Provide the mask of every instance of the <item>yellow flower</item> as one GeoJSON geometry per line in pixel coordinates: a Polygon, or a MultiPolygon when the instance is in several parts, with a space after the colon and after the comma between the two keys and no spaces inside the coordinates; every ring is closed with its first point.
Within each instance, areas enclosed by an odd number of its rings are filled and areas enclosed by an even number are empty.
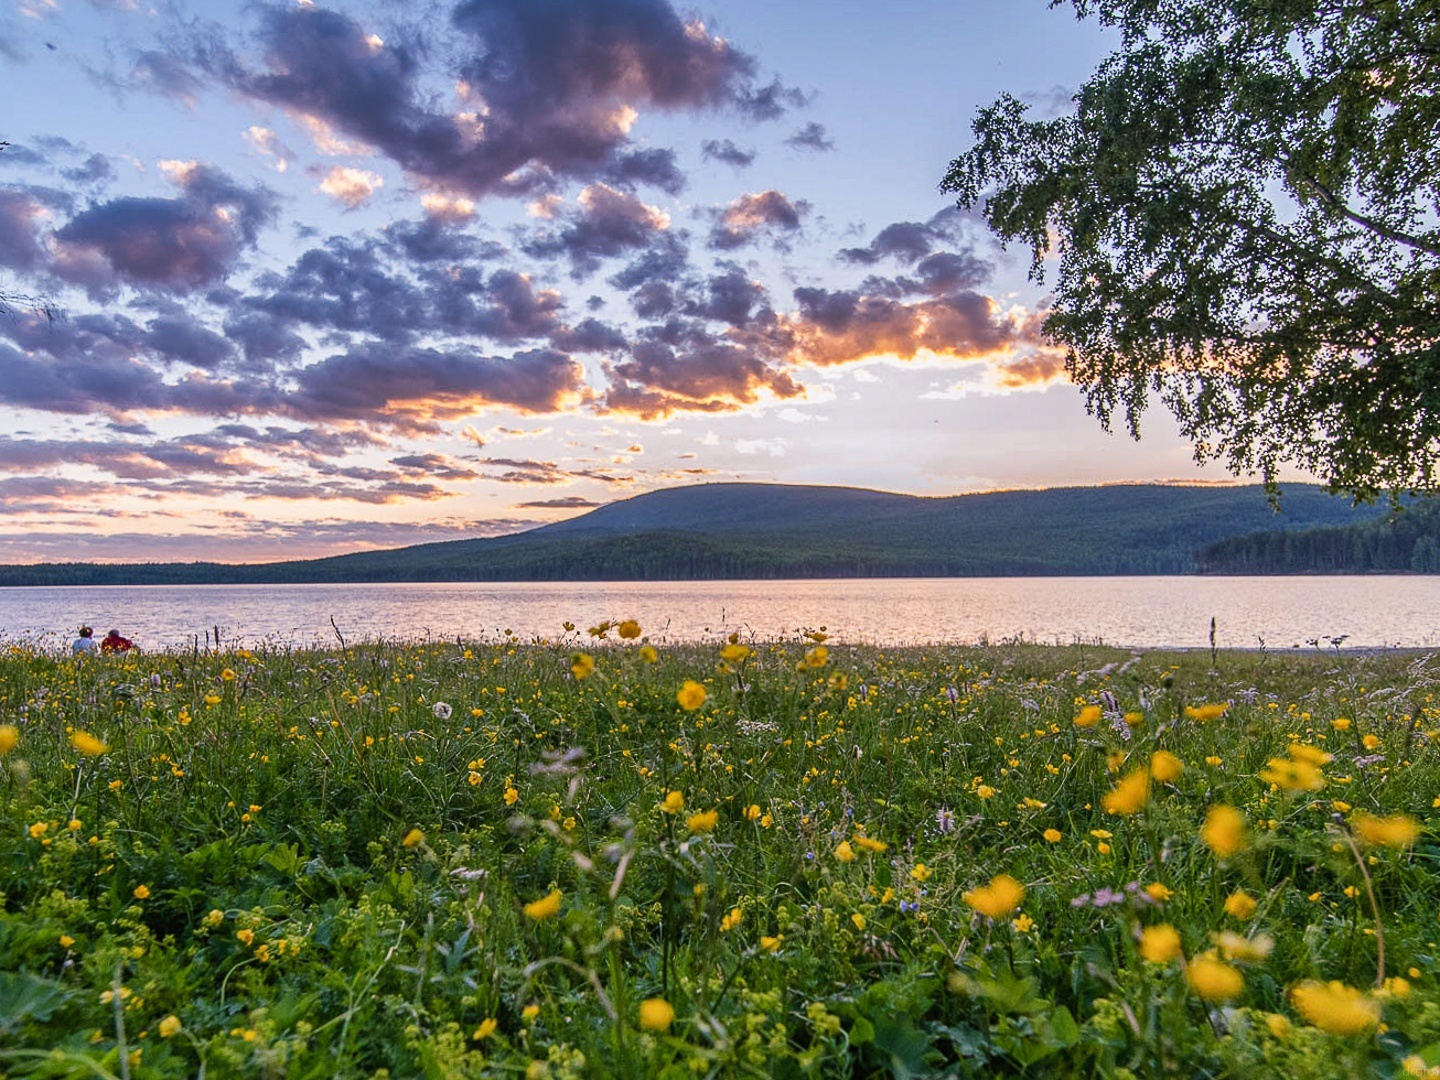
{"type": "Polygon", "coordinates": [[[707,693],[703,685],[693,680],[687,680],[677,692],[677,701],[685,711],[694,711],[703,706],[707,698],[707,693]]]}
{"type": "Polygon", "coordinates": [[[1325,781],[1323,774],[1318,766],[1306,760],[1271,758],[1267,763],[1267,767],[1258,774],[1260,779],[1283,790],[1292,791],[1317,791],[1324,787],[1325,781]]]}
{"type": "Polygon", "coordinates": [[[1145,721],[1145,714],[1140,711],[1131,711],[1123,714],[1123,720],[1130,727],[1135,728],[1143,725],[1145,721]]]}
{"type": "Polygon", "coordinates": [[[778,950],[783,942],[783,935],[777,936],[770,936],[762,935],[759,939],[759,944],[762,949],[768,952],[774,952],[778,950]]]}
{"type": "Polygon", "coordinates": [[[674,1008],[662,998],[651,998],[640,1002],[638,1018],[640,1027],[647,1030],[661,1032],[668,1030],[674,1020],[674,1008]]]}
{"type": "Polygon", "coordinates": [[[1248,920],[1254,915],[1258,907],[1257,901],[1242,890],[1237,890],[1228,896],[1224,905],[1225,912],[1240,920],[1248,920]]]}
{"type": "Polygon", "coordinates": [[[1102,797],[1102,807],[1109,813],[1126,816],[1135,814],[1145,806],[1149,799],[1149,777],[1145,769],[1134,769],[1125,775],[1108,794],[1102,797]]]}
{"type": "Polygon", "coordinates": [[[1024,885],[1007,874],[1001,874],[994,877],[988,884],[963,893],[962,898],[971,908],[995,920],[1009,915],[1019,907],[1025,895],[1024,885]]]}
{"type": "Polygon", "coordinates": [[[632,640],[640,637],[642,631],[639,622],[633,619],[628,619],[621,622],[616,628],[618,636],[623,639],[632,640]]]}
{"type": "Polygon", "coordinates": [[[677,790],[672,790],[667,792],[661,803],[657,804],[657,808],[668,814],[674,815],[679,813],[684,809],[685,803],[683,793],[677,790]]]}
{"type": "Polygon", "coordinates": [[[861,835],[857,835],[853,841],[862,848],[873,853],[882,853],[888,850],[888,844],[884,842],[861,835]]]}
{"type": "Polygon", "coordinates": [[[161,1037],[167,1039],[172,1037],[178,1033],[182,1028],[182,1023],[175,1015],[171,1014],[162,1019],[158,1025],[158,1031],[161,1037]]]}
{"type": "Polygon", "coordinates": [[[574,652],[570,657],[572,673],[577,680],[582,680],[592,675],[595,669],[595,662],[592,655],[582,652],[574,652]]]}
{"type": "Polygon", "coordinates": [[[1159,924],[1154,926],[1146,927],[1142,932],[1139,948],[1142,957],[1150,963],[1166,964],[1181,954],[1182,946],[1179,932],[1171,924],[1159,924]]]}
{"type": "Polygon", "coordinates": [[[1334,730],[1341,731],[1349,730],[1351,726],[1351,720],[1348,718],[1337,718],[1331,721],[1331,726],[1334,730]]]}
{"type": "Polygon", "coordinates": [[[481,1022],[472,1035],[472,1040],[477,1041],[481,1041],[489,1037],[494,1034],[498,1027],[498,1021],[492,1017],[488,1017],[481,1022]]]}
{"type": "Polygon", "coordinates": [[[641,660],[647,663],[654,663],[658,661],[658,652],[652,645],[645,645],[640,648],[639,653],[641,660]]]}
{"type": "Polygon", "coordinates": [[[1058,843],[1063,839],[1062,834],[1059,830],[1052,828],[1047,828],[1042,835],[1047,842],[1053,844],[1058,843]]]}
{"type": "Polygon", "coordinates": [[[1225,959],[1243,962],[1260,962],[1267,958],[1273,950],[1274,942],[1270,935],[1260,934],[1247,938],[1230,930],[1211,934],[1213,941],[1225,959]]]}
{"type": "Polygon", "coordinates": [[[1155,753],[1152,758],[1150,772],[1152,778],[1161,783],[1171,783],[1182,775],[1184,767],[1183,761],[1169,751],[1161,750],[1155,753]]]}
{"type": "Polygon", "coordinates": [[[855,853],[848,841],[841,841],[834,850],[834,855],[836,859],[844,863],[852,862],[856,857],[855,853]]]}
{"type": "Polygon", "coordinates": [[[721,932],[727,932],[739,925],[743,918],[742,910],[738,907],[735,907],[726,915],[722,919],[720,925],[721,932]]]}
{"type": "Polygon", "coordinates": [[[519,800],[519,791],[510,785],[507,785],[503,795],[504,802],[508,806],[512,806],[519,800]]]}
{"type": "Polygon", "coordinates": [[[1156,882],[1145,886],[1145,891],[1152,899],[1162,903],[1172,898],[1174,894],[1170,888],[1161,883],[1156,882]]]}
{"type": "Polygon", "coordinates": [[[235,681],[236,677],[236,674],[232,669],[228,668],[223,669],[220,675],[221,680],[227,682],[235,681]]]}
{"type": "Polygon", "coordinates": [[[1186,979],[1193,991],[1206,1001],[1217,1003],[1229,1001],[1240,995],[1244,987],[1243,977],[1238,969],[1213,957],[1207,955],[1194,958],[1186,968],[1186,979]]]}
{"type": "Polygon", "coordinates": [[[1220,703],[1218,704],[1209,704],[1198,706],[1189,706],[1184,709],[1186,717],[1201,722],[1207,722],[1222,717],[1229,709],[1229,703],[1220,703]]]}
{"type": "Polygon", "coordinates": [[[237,931],[235,937],[240,941],[242,945],[248,946],[252,944],[255,936],[253,930],[246,928],[237,931]]]}
{"type": "Polygon", "coordinates": [[[96,756],[106,753],[109,749],[108,745],[87,732],[76,731],[71,734],[70,739],[73,746],[82,753],[88,756],[96,756]]]}
{"type": "Polygon", "coordinates": [[[1288,1018],[1280,1014],[1270,1013],[1265,1018],[1267,1028],[1272,1036],[1278,1039],[1285,1039],[1290,1033],[1292,1025],[1288,1018]]]}
{"type": "Polygon", "coordinates": [[[1421,828],[1417,820],[1407,815],[1397,815],[1381,818],[1361,812],[1351,817],[1350,824],[1356,836],[1364,843],[1398,848],[1407,848],[1413,845],[1418,837],[1421,828]]]}
{"type": "Polygon", "coordinates": [[[1083,707],[1073,721],[1075,726],[1085,728],[1092,727],[1101,719],[1102,711],[1101,706],[1092,704],[1083,707]]]}
{"type": "Polygon", "coordinates": [[[1021,913],[1019,916],[1011,921],[1012,928],[1019,933],[1029,933],[1036,925],[1033,919],[1025,913],[1021,913]]]}
{"type": "Polygon", "coordinates": [[[1246,825],[1243,813],[1231,806],[1221,804],[1210,807],[1200,831],[1201,840],[1219,857],[1228,858],[1246,847],[1246,825]]]}
{"type": "Polygon", "coordinates": [[[805,666],[811,669],[816,669],[824,667],[828,661],[828,648],[823,645],[817,645],[805,653],[805,666]]]}
{"type": "Polygon", "coordinates": [[[413,828],[407,832],[402,841],[402,846],[406,848],[414,848],[424,843],[424,832],[418,828],[413,828]]]}
{"type": "Polygon", "coordinates": [[[553,889],[548,895],[523,906],[523,913],[529,918],[536,921],[540,921],[556,915],[560,909],[563,895],[559,889],[553,889]]]}
{"type": "Polygon", "coordinates": [[[8,724],[0,725],[0,756],[6,755],[19,743],[19,731],[16,726],[8,724]]]}
{"type": "Polygon", "coordinates": [[[1292,760],[1303,762],[1319,767],[1329,763],[1333,759],[1333,755],[1317,748],[1293,740],[1287,747],[1287,753],[1292,760]]]}
{"type": "Polygon", "coordinates": [[[987,800],[993,797],[996,793],[996,789],[988,785],[982,784],[975,789],[975,794],[982,800],[987,800]]]}
{"type": "Polygon", "coordinates": [[[720,656],[726,663],[739,663],[749,658],[753,652],[750,647],[739,643],[729,643],[720,649],[720,656]]]}
{"type": "Polygon", "coordinates": [[[526,1022],[530,1022],[537,1018],[540,1011],[538,1005],[532,1004],[528,1004],[522,1010],[522,1019],[526,1022]]]}
{"type": "Polygon", "coordinates": [[[1207,755],[1204,760],[1207,765],[1214,767],[1220,767],[1223,763],[1223,758],[1215,755],[1207,755]]]}
{"type": "Polygon", "coordinates": [[[32,839],[41,839],[49,829],[49,824],[45,822],[38,822],[31,824],[28,828],[28,832],[32,839]]]}
{"type": "Polygon", "coordinates": [[[1294,986],[1290,995],[1293,1004],[1310,1024],[1328,1033],[1343,1036],[1363,1034],[1376,1027],[1380,1018],[1380,1004],[1361,991],[1336,981],[1326,983],[1310,980],[1294,986]]]}
{"type": "Polygon", "coordinates": [[[1379,737],[1372,733],[1368,733],[1362,737],[1362,744],[1365,749],[1373,751],[1381,745],[1381,741],[1379,737]]]}
{"type": "Polygon", "coordinates": [[[910,872],[910,877],[917,882],[923,883],[929,879],[934,872],[923,863],[918,863],[910,872]]]}
{"type": "Polygon", "coordinates": [[[867,923],[863,914],[857,912],[852,914],[851,919],[852,923],[858,931],[864,932],[867,923]]]}
{"type": "Polygon", "coordinates": [[[762,810],[758,804],[752,804],[747,806],[744,812],[744,816],[747,821],[755,821],[761,816],[762,810]]]}
{"type": "Polygon", "coordinates": [[[219,909],[212,909],[207,914],[203,921],[205,926],[213,929],[223,922],[225,916],[223,911],[219,909]]]}
{"type": "Polygon", "coordinates": [[[146,885],[142,884],[135,887],[133,891],[134,898],[141,900],[147,899],[150,895],[150,890],[146,885]]]}
{"type": "Polygon", "coordinates": [[[58,943],[64,948],[69,949],[75,942],[74,938],[63,933],[58,939],[58,943]]]}
{"type": "Polygon", "coordinates": [[[692,833],[708,833],[714,829],[718,821],[718,812],[714,809],[707,811],[699,812],[689,816],[686,821],[687,827],[692,833]]]}

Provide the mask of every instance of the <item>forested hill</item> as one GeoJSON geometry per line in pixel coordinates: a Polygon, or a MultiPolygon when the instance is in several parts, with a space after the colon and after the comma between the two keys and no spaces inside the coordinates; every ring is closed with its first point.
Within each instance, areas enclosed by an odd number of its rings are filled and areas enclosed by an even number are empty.
{"type": "Polygon", "coordinates": [[[923,576],[1025,576],[1187,573],[1196,571],[1195,551],[1217,541],[1270,530],[1301,530],[1373,520],[1381,510],[1352,506],[1314,486],[1286,486],[1277,515],[1260,487],[1137,485],[1002,492],[929,499],[853,488],[752,484],[707,484],[659,491],[610,504],[574,519],[505,537],[447,542],[312,560],[249,565],[206,563],[115,565],[71,563],[0,567],[0,585],[441,581],[521,581],[923,576]]]}
{"type": "Polygon", "coordinates": [[[1440,502],[1413,502],[1396,514],[1343,526],[1318,527],[1289,531],[1264,531],[1216,541],[1196,553],[1197,570],[1202,573],[1233,574],[1356,573],[1393,572],[1440,573],[1440,502]]]}

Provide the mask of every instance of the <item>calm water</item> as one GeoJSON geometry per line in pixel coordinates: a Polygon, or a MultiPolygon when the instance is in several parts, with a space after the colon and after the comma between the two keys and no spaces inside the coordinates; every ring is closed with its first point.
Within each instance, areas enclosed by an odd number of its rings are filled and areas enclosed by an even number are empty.
{"type": "Polygon", "coordinates": [[[1260,578],[1170,577],[928,579],[611,583],[554,583],[358,585],[0,588],[0,638],[60,648],[82,621],[95,626],[98,637],[113,626],[148,649],[187,648],[218,630],[225,645],[336,643],[331,618],[348,640],[498,637],[507,628],[524,639],[559,636],[566,619],[583,629],[605,619],[637,618],[653,641],[710,639],[736,630],[764,639],[824,626],[841,641],[899,644],[930,642],[963,643],[1019,638],[1046,643],[1080,641],[1143,646],[1204,647],[1213,615],[1220,647],[1291,647],[1346,636],[1345,646],[1440,646],[1440,576],[1260,578]]]}

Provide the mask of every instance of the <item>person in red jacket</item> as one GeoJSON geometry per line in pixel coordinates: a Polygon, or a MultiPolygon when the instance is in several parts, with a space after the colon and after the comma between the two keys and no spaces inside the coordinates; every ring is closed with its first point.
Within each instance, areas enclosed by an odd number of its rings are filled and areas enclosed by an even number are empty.
{"type": "Polygon", "coordinates": [[[112,629],[100,643],[101,653],[125,653],[134,647],[133,641],[121,636],[117,630],[112,629]]]}

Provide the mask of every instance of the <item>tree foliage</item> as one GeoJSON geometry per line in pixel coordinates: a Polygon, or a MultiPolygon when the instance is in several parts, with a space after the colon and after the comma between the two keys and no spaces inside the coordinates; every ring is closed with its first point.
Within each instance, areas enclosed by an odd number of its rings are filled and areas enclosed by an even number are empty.
{"type": "Polygon", "coordinates": [[[1295,465],[1362,499],[1387,491],[1434,491],[1440,434],[1440,7],[1433,0],[1051,0],[1120,30],[1121,44],[1075,95],[1072,114],[1033,119],[1026,105],[1007,94],[977,114],[974,145],[954,160],[941,186],[967,208],[981,204],[994,231],[1033,249],[1032,278],[1044,280],[1051,257],[1059,255],[1046,333],[1068,349],[1068,370],[1103,425],[1120,415],[1135,437],[1147,402],[1157,398],[1174,413],[1200,460],[1222,460],[1236,473],[1260,473],[1272,485],[1281,463],[1295,465]]]}

